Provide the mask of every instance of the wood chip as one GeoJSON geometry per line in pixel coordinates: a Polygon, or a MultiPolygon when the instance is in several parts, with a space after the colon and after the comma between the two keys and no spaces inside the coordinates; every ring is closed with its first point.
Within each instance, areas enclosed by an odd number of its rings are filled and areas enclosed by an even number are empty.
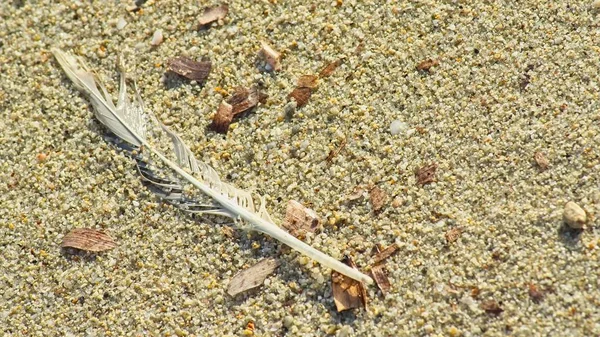
{"type": "Polygon", "coordinates": [[[338,59],[333,62],[332,62],[327,65],[320,71],[319,76],[321,78],[325,78],[330,76],[336,69],[338,67],[342,64],[343,60],[344,59],[338,59]]]}
{"type": "Polygon", "coordinates": [[[480,308],[490,314],[497,315],[501,314],[504,311],[500,306],[495,300],[485,300],[487,301],[483,301],[480,305],[480,308]]]}
{"type": "Polygon", "coordinates": [[[534,155],[534,159],[538,166],[541,171],[543,171],[547,170],[549,166],[549,162],[545,155],[541,152],[536,152],[534,155]]]}
{"type": "Polygon", "coordinates": [[[439,61],[431,59],[429,59],[419,63],[416,68],[420,71],[428,71],[434,66],[435,66],[439,65],[439,61]]]}
{"type": "Polygon", "coordinates": [[[196,81],[199,83],[203,82],[208,76],[210,72],[212,65],[210,61],[205,61],[197,62],[189,58],[185,57],[178,57],[168,61],[169,70],[175,73],[188,79],[196,81]]]}
{"type": "Polygon", "coordinates": [[[225,101],[222,101],[220,104],[218,109],[213,118],[211,128],[216,131],[220,133],[226,133],[233,119],[233,109],[231,105],[225,101]]]}
{"type": "Polygon", "coordinates": [[[101,231],[84,228],[77,228],[70,231],[63,239],[61,246],[64,247],[69,247],[92,252],[101,252],[115,248],[117,245],[113,239],[107,234],[101,231]]]}
{"type": "Polygon", "coordinates": [[[460,227],[456,227],[452,228],[445,233],[445,236],[447,243],[452,243],[458,240],[460,237],[462,233],[462,227],[458,226],[460,227]]]}
{"type": "Polygon", "coordinates": [[[384,296],[388,293],[391,288],[391,285],[388,278],[386,274],[385,264],[377,264],[373,266],[372,265],[371,272],[372,276],[378,287],[382,292],[384,296]]]}
{"type": "Polygon", "coordinates": [[[303,75],[298,79],[297,83],[297,87],[301,87],[300,88],[304,87],[312,89],[315,89],[318,85],[318,77],[314,75],[303,75]]]}
{"type": "Polygon", "coordinates": [[[232,96],[226,100],[221,102],[218,109],[213,118],[212,129],[220,133],[227,133],[230,124],[235,116],[254,107],[259,103],[263,103],[266,99],[267,95],[255,88],[247,89],[242,87],[238,87],[232,96]]]}
{"type": "Polygon", "coordinates": [[[225,18],[228,12],[228,5],[220,5],[220,6],[205,8],[204,13],[200,16],[199,21],[199,27],[204,27],[214,22],[225,18]]]}
{"type": "MultiPolygon", "coordinates": [[[[366,308],[367,302],[367,294],[364,285],[360,282],[333,271],[331,275],[332,281],[332,287],[334,300],[338,312],[361,307],[366,308]]],[[[353,268],[357,269],[353,261],[350,257],[346,257],[341,261],[353,268]]]]}
{"type": "Polygon", "coordinates": [[[310,98],[312,93],[312,89],[305,87],[299,88],[301,87],[297,87],[288,95],[288,99],[290,97],[294,99],[297,103],[297,107],[301,107],[307,104],[309,99],[310,98]]]}
{"type": "Polygon", "coordinates": [[[294,200],[290,200],[287,206],[285,219],[282,226],[287,229],[290,233],[296,237],[303,237],[308,232],[314,232],[318,229],[320,221],[318,216],[315,211],[302,205],[302,204],[294,200]]]}
{"type": "Polygon", "coordinates": [[[227,292],[230,296],[234,296],[238,294],[257,287],[263,284],[264,280],[281,264],[275,258],[267,258],[262,260],[253,266],[238,273],[233,277],[228,286],[227,292]]]}
{"type": "Polygon", "coordinates": [[[423,185],[425,185],[431,183],[435,181],[435,174],[438,167],[438,165],[434,163],[427,166],[425,166],[417,170],[417,174],[416,172],[418,184],[423,185]]]}
{"type": "Polygon", "coordinates": [[[374,264],[377,264],[385,260],[395,253],[399,248],[397,244],[394,243],[374,256],[374,264]]]}
{"type": "Polygon", "coordinates": [[[371,204],[374,211],[376,213],[380,212],[381,210],[387,202],[388,197],[387,196],[387,195],[382,189],[377,186],[376,186],[371,189],[369,193],[370,199],[371,204]]]}
{"type": "Polygon", "coordinates": [[[280,61],[281,54],[273,49],[270,45],[263,41],[261,43],[262,47],[259,56],[263,57],[267,63],[270,68],[268,71],[273,71],[271,70],[277,71],[281,70],[281,66],[280,61]]]}

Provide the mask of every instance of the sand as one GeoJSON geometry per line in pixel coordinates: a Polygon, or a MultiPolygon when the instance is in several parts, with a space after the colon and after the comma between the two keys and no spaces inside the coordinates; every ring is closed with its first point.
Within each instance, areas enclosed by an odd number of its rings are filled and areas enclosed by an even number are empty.
{"type": "Polygon", "coordinates": [[[598,219],[600,208],[600,11],[589,1],[470,2],[466,1],[343,1],[307,3],[299,1],[229,1],[229,16],[208,29],[197,30],[197,19],[209,2],[146,1],[138,11],[128,12],[129,3],[4,1],[0,3],[0,245],[0,336],[248,336],[247,322],[254,322],[257,336],[599,336],[598,308],[600,297],[598,219]],[[115,56],[122,52],[129,73],[136,78],[147,107],[186,141],[199,159],[211,164],[227,182],[265,194],[274,221],[281,223],[288,200],[296,200],[314,209],[323,218],[323,230],[305,241],[338,259],[350,254],[362,269],[371,263],[374,245],[398,244],[400,251],[386,261],[392,289],[385,297],[375,286],[368,287],[368,308],[337,313],[331,294],[330,272],[269,238],[237,229],[232,239],[226,235],[229,219],[195,218],[162,202],[142,185],[134,163],[104,139],[105,129],[94,119],[87,100],[76,91],[49,52],[55,46],[82,56],[115,92],[115,56]],[[226,136],[208,129],[219,103],[238,86],[260,85],[270,96],[265,104],[236,120],[226,136]],[[77,227],[103,229],[115,238],[119,247],[100,254],[73,253],[59,248],[65,234],[77,227]],[[225,291],[233,275],[266,257],[278,257],[282,264],[261,288],[231,298],[225,291]],[[203,85],[165,75],[167,60],[178,55],[213,61],[213,71],[203,85]],[[316,74],[327,64],[344,57],[344,61],[329,78],[322,79],[306,106],[295,109],[287,97],[301,75],[316,74]],[[583,231],[570,230],[563,224],[563,206],[572,200],[587,212],[588,223],[583,231]],[[283,54],[280,72],[264,72],[257,56],[262,39],[283,54]],[[367,192],[350,202],[357,186],[378,185],[389,197],[379,213],[373,211],[367,192]],[[415,169],[437,163],[433,183],[418,184],[415,169]],[[533,158],[540,151],[548,160],[548,169],[542,170],[533,158]],[[153,47],[150,43],[157,28],[163,31],[163,43],[153,47]],[[416,70],[426,60],[438,61],[428,70],[416,70]],[[460,233],[453,243],[446,239],[447,232],[460,233]],[[345,147],[330,160],[325,159],[345,142],[345,147]]]}

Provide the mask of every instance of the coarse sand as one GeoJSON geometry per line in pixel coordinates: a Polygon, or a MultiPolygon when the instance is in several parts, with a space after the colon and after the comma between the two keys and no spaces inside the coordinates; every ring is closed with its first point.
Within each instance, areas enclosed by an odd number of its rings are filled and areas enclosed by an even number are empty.
{"type": "Polygon", "coordinates": [[[276,1],[227,1],[230,10],[224,19],[198,30],[198,18],[212,1],[139,1],[136,9],[132,1],[0,1],[0,336],[298,336],[600,336],[599,220],[600,206],[600,11],[589,1],[276,1]],[[143,185],[133,161],[105,140],[105,128],[94,119],[87,99],[78,93],[49,52],[55,46],[84,58],[116,95],[115,56],[122,54],[125,65],[138,84],[147,108],[183,138],[198,158],[213,166],[226,182],[264,194],[276,223],[281,223],[289,199],[313,208],[322,220],[323,230],[304,239],[311,245],[335,257],[352,256],[359,267],[368,268],[376,245],[398,244],[400,250],[385,262],[392,289],[385,297],[375,286],[368,287],[368,308],[337,313],[332,297],[330,271],[263,235],[236,229],[230,238],[230,219],[193,217],[162,202],[143,185]],[[219,103],[240,86],[258,86],[270,96],[265,103],[235,119],[225,136],[208,128],[219,103]],[[104,229],[119,243],[115,249],[96,254],[60,250],[61,240],[72,228],[104,229]],[[260,288],[232,297],[225,292],[230,279],[238,272],[267,257],[277,257],[282,264],[260,288]],[[212,61],[212,70],[205,84],[192,83],[167,72],[167,60],[179,56],[212,61]],[[297,109],[288,97],[300,76],[315,74],[339,58],[343,62],[329,77],[321,79],[306,105],[297,109]],[[585,230],[570,230],[563,222],[563,206],[571,200],[587,212],[585,230]],[[282,54],[280,72],[267,72],[258,54],[263,40],[282,54]],[[388,197],[377,213],[369,200],[368,186],[378,186],[388,197]],[[435,171],[419,184],[417,170],[433,164],[435,171]],[[151,43],[157,30],[162,31],[162,42],[154,47],[151,43]]]}

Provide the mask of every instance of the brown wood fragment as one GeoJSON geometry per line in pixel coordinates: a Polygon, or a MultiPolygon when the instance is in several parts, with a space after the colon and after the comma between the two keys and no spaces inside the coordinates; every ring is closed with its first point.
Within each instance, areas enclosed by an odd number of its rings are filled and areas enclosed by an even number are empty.
{"type": "Polygon", "coordinates": [[[232,106],[228,103],[222,100],[217,111],[213,118],[213,121],[211,127],[216,131],[220,133],[226,133],[233,119],[232,106]]]}
{"type": "Polygon", "coordinates": [[[434,66],[440,65],[438,60],[429,59],[419,63],[416,68],[420,71],[428,71],[434,66]]]}
{"type": "Polygon", "coordinates": [[[384,296],[388,293],[391,288],[391,285],[388,278],[386,274],[385,265],[386,264],[377,264],[371,267],[371,272],[372,276],[378,287],[382,292],[384,296]]]}
{"type": "Polygon", "coordinates": [[[228,5],[219,5],[221,6],[210,7],[205,9],[203,13],[198,20],[200,28],[204,27],[214,22],[225,18],[228,12],[228,5]]]}
{"type": "Polygon", "coordinates": [[[445,234],[445,236],[447,243],[452,243],[458,240],[460,237],[462,233],[463,228],[460,226],[449,229],[445,234]]]}
{"type": "Polygon", "coordinates": [[[480,308],[482,309],[488,313],[489,314],[498,315],[502,313],[504,311],[500,306],[495,300],[487,300],[482,302],[481,301],[480,308]]]}
{"type": "Polygon", "coordinates": [[[273,49],[270,45],[263,41],[264,42],[261,42],[262,47],[259,56],[262,56],[270,67],[269,71],[273,70],[277,71],[281,70],[281,66],[280,61],[281,54],[273,49]]]}
{"type": "Polygon", "coordinates": [[[340,58],[332,62],[327,65],[320,71],[319,76],[320,78],[324,78],[328,77],[342,64],[343,60],[343,59],[340,58]]]}
{"type": "Polygon", "coordinates": [[[97,230],[84,228],[77,228],[71,230],[63,239],[61,247],[69,247],[92,252],[101,252],[115,248],[117,245],[113,239],[106,233],[97,230]]]}
{"type": "Polygon", "coordinates": [[[297,107],[301,107],[307,104],[310,97],[311,97],[312,93],[312,89],[305,87],[299,88],[301,87],[297,87],[287,96],[293,98],[296,102],[297,103],[297,107]]]}
{"type": "Polygon", "coordinates": [[[282,226],[287,229],[294,237],[303,237],[308,232],[314,232],[318,229],[320,221],[318,216],[315,211],[302,205],[302,204],[294,200],[290,200],[287,206],[285,219],[282,226]]]}
{"type": "Polygon", "coordinates": [[[534,159],[538,166],[541,171],[543,171],[547,170],[549,166],[549,162],[545,155],[541,152],[540,153],[539,151],[534,154],[534,159]]]}
{"type": "Polygon", "coordinates": [[[528,293],[531,299],[536,303],[538,303],[542,301],[545,297],[545,291],[541,290],[538,289],[538,288],[535,284],[531,283],[528,286],[528,293]]]}
{"type": "Polygon", "coordinates": [[[417,180],[420,185],[425,185],[431,183],[435,181],[435,174],[438,167],[438,165],[434,163],[429,165],[428,165],[418,169],[416,174],[417,176],[417,180]]]}
{"type": "Polygon", "coordinates": [[[281,264],[275,258],[266,258],[251,267],[239,272],[233,277],[228,286],[227,292],[230,296],[234,296],[238,294],[257,287],[263,284],[264,280],[281,264]]]}
{"type": "Polygon", "coordinates": [[[242,87],[238,87],[232,96],[226,100],[221,102],[218,109],[213,118],[213,122],[211,126],[215,131],[222,133],[226,133],[232,121],[235,116],[254,107],[259,103],[263,103],[267,96],[255,88],[247,89],[242,87]]]}
{"type": "Polygon", "coordinates": [[[399,248],[397,244],[395,243],[386,248],[375,255],[374,260],[374,264],[377,264],[385,260],[395,253],[399,248]]]}
{"type": "Polygon", "coordinates": [[[387,195],[382,189],[377,186],[376,186],[371,189],[369,193],[370,199],[371,204],[374,211],[376,213],[380,212],[387,202],[388,197],[387,196],[387,195]]]}
{"type": "Polygon", "coordinates": [[[312,89],[315,89],[318,85],[318,77],[314,75],[303,75],[298,79],[297,83],[297,87],[301,87],[300,88],[304,87],[312,89]]]}
{"type": "Polygon", "coordinates": [[[212,65],[210,61],[204,61],[198,62],[186,57],[178,57],[168,61],[169,70],[175,73],[188,79],[196,81],[199,83],[203,82],[208,76],[210,72],[212,65]]]}
{"type": "Polygon", "coordinates": [[[330,164],[332,163],[333,159],[334,158],[339,155],[339,154],[345,147],[347,143],[346,139],[344,137],[341,142],[337,149],[333,150],[330,151],[326,159],[327,163],[330,164]]]}
{"type": "MultiPolygon", "coordinates": [[[[364,285],[360,282],[345,276],[333,270],[331,275],[332,281],[332,287],[334,300],[338,312],[361,307],[366,308],[367,302],[367,294],[364,285]]],[[[341,261],[344,263],[355,269],[357,269],[353,261],[350,257],[346,257],[341,261]]]]}

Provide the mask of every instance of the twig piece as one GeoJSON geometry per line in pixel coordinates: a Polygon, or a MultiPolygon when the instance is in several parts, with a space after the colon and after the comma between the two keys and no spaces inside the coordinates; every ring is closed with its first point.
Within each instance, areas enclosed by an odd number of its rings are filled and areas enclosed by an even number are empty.
{"type": "Polygon", "coordinates": [[[388,278],[386,274],[386,271],[385,264],[381,263],[382,264],[377,264],[371,267],[371,273],[375,282],[380,290],[381,290],[384,296],[385,296],[390,289],[391,289],[391,285],[388,278]]]}
{"type": "Polygon", "coordinates": [[[330,76],[336,69],[338,67],[342,64],[343,60],[343,59],[340,58],[332,62],[327,65],[320,71],[319,76],[321,78],[325,78],[330,76]]]}
{"type": "Polygon", "coordinates": [[[106,233],[94,229],[80,228],[75,228],[70,231],[63,239],[61,246],[64,247],[69,247],[94,252],[100,252],[112,249],[117,246],[113,239],[106,233]]]}
{"type": "Polygon", "coordinates": [[[374,258],[374,264],[377,264],[385,260],[395,253],[399,248],[397,244],[395,243],[394,243],[378,253],[374,258]]]}
{"type": "Polygon", "coordinates": [[[168,61],[169,70],[175,73],[188,79],[197,81],[199,83],[203,82],[208,76],[210,72],[212,64],[210,61],[205,61],[197,62],[189,58],[185,57],[178,57],[168,61]]]}

